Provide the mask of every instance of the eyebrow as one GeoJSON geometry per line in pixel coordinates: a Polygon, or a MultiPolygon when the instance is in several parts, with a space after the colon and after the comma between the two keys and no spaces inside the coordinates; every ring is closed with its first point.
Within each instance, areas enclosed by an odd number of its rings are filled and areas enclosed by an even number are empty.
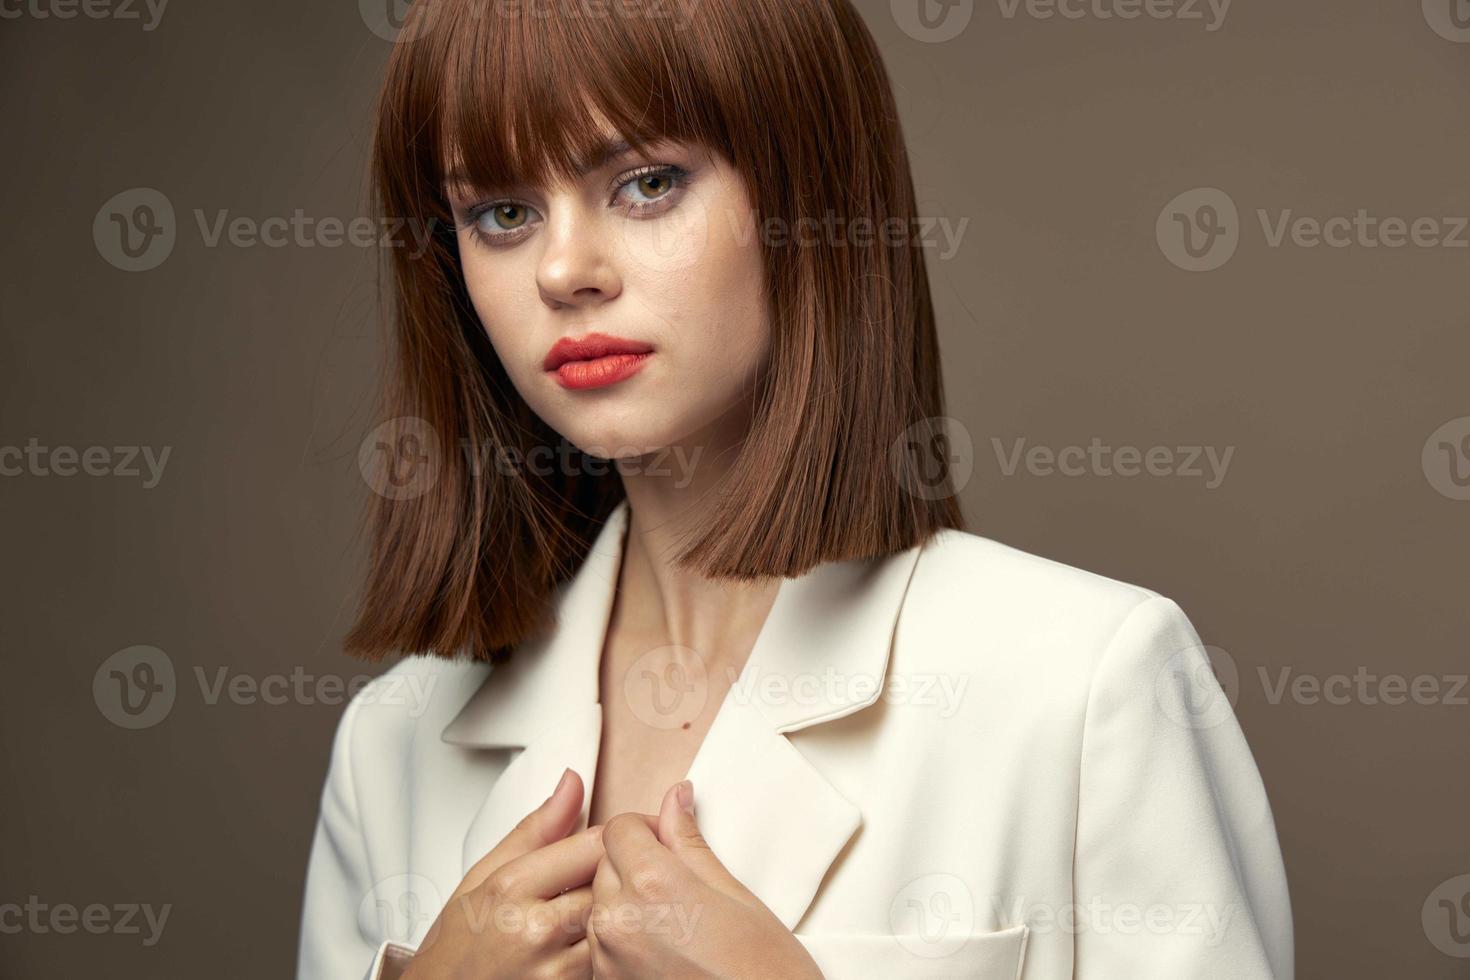
{"type": "MultiPolygon", "coordinates": [[[[602,141],[589,157],[575,167],[574,174],[579,179],[604,166],[610,161],[618,158],[634,149],[627,141],[620,139],[602,141]]],[[[446,174],[443,181],[444,187],[471,187],[471,183],[462,169],[455,167],[446,174]]]]}
{"type": "Polygon", "coordinates": [[[621,139],[609,140],[598,145],[590,158],[578,166],[576,170],[576,176],[582,177],[631,151],[633,147],[626,141],[621,139]]]}

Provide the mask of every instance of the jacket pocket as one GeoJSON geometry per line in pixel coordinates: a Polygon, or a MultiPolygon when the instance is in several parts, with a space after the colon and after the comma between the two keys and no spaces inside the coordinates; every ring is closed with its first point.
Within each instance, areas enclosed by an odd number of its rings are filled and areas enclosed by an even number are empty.
{"type": "Polygon", "coordinates": [[[921,935],[859,934],[818,934],[797,936],[828,980],[866,980],[877,977],[911,980],[1018,980],[1021,974],[1029,930],[1027,926],[1017,926],[1003,931],[971,934],[958,941],[954,935],[946,936],[942,944],[927,943],[921,935]]]}

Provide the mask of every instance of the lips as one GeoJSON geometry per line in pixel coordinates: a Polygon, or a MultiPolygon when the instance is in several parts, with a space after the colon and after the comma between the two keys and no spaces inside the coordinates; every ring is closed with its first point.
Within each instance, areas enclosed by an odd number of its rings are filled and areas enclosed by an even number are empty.
{"type": "Polygon", "coordinates": [[[641,355],[651,353],[653,349],[651,345],[597,333],[579,339],[565,338],[558,340],[548,353],[542,365],[546,371],[555,371],[568,362],[592,361],[611,356],[622,355],[641,355]]]}
{"type": "Polygon", "coordinates": [[[595,333],[579,339],[562,338],[550,349],[543,362],[543,368],[549,373],[554,373],[561,386],[572,389],[583,389],[603,387],[623,381],[640,371],[653,352],[653,347],[648,344],[595,333]]]}

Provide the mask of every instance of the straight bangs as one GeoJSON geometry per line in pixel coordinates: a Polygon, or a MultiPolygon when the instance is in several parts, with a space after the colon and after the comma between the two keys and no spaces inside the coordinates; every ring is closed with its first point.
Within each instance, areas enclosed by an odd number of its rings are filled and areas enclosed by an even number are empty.
{"type": "Polygon", "coordinates": [[[441,97],[430,102],[420,132],[436,134],[437,176],[442,180],[457,179],[473,190],[486,191],[569,180],[593,162],[608,137],[620,138],[642,152],[659,139],[699,144],[731,156],[728,130],[721,122],[717,99],[703,73],[710,63],[705,53],[690,47],[701,35],[687,28],[696,8],[667,0],[633,3],[560,2],[575,14],[553,16],[557,3],[441,0],[435,6],[432,40],[443,48],[434,58],[444,69],[441,97]]]}

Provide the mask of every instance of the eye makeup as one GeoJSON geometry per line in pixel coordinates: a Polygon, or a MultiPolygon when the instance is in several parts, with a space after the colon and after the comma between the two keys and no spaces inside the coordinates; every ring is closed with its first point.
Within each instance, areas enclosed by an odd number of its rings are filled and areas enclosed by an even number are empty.
{"type": "MultiPolygon", "coordinates": [[[[607,206],[630,218],[641,220],[656,217],[676,207],[696,175],[690,168],[675,163],[658,163],[641,166],[619,174],[609,182],[607,206]]],[[[477,243],[493,247],[508,247],[526,238],[543,217],[537,208],[523,200],[508,196],[498,196],[475,203],[456,206],[454,210],[458,227],[469,232],[477,243]]],[[[466,195],[470,193],[460,184],[450,195],[466,195]]]]}

